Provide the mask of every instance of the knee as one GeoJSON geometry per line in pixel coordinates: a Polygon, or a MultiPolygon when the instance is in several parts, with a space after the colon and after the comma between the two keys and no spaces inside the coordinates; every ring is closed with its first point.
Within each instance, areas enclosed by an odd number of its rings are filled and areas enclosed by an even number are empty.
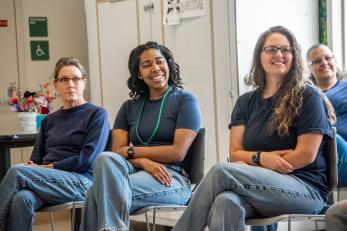
{"type": "Polygon", "coordinates": [[[225,169],[229,166],[227,165],[231,165],[228,163],[219,163],[213,166],[208,174],[213,175],[211,176],[218,177],[216,178],[222,177],[224,176],[226,172],[225,169]]]}
{"type": "Polygon", "coordinates": [[[111,152],[102,152],[97,158],[95,162],[94,172],[99,172],[97,171],[108,169],[112,169],[116,166],[118,165],[121,166],[125,166],[125,164],[126,160],[121,156],[115,153],[111,152]]]}
{"type": "Polygon", "coordinates": [[[28,170],[29,167],[25,165],[21,164],[17,164],[17,165],[12,166],[8,171],[6,175],[6,177],[18,177],[16,176],[21,175],[28,170]]]}
{"type": "Polygon", "coordinates": [[[27,190],[21,190],[14,194],[14,195],[11,202],[11,211],[23,211],[23,209],[28,210],[34,214],[36,201],[35,197],[34,192],[27,190]]]}

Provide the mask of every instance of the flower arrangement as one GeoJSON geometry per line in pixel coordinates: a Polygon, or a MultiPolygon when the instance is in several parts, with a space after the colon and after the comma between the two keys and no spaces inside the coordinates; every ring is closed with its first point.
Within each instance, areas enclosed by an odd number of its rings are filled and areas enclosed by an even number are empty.
{"type": "Polygon", "coordinates": [[[17,82],[11,82],[8,88],[9,104],[12,112],[35,112],[39,114],[48,114],[52,109],[52,102],[56,97],[55,93],[53,93],[49,90],[50,82],[40,84],[40,89],[36,92],[24,91],[17,88],[17,82]]]}

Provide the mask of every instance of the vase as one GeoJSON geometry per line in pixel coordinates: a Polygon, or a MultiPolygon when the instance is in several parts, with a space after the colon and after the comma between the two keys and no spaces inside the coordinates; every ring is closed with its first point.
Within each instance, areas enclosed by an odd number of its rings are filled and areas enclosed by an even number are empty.
{"type": "Polygon", "coordinates": [[[35,133],[37,132],[36,125],[36,116],[37,116],[36,112],[18,112],[19,122],[19,124],[20,132],[24,134],[35,133]]]}
{"type": "Polygon", "coordinates": [[[42,114],[37,114],[36,121],[36,127],[38,131],[40,129],[42,120],[44,119],[46,115],[42,114]]]}

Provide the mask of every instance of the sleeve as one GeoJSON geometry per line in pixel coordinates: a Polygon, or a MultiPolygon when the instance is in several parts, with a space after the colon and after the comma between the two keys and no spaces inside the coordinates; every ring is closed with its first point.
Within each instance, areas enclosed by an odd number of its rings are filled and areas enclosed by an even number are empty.
{"type": "Polygon", "coordinates": [[[311,89],[305,90],[304,94],[303,103],[299,118],[297,119],[298,135],[309,133],[318,133],[328,135],[332,137],[332,129],[331,125],[328,120],[327,114],[327,110],[325,104],[318,91],[310,87],[306,87],[311,89]]]}
{"type": "Polygon", "coordinates": [[[128,106],[130,101],[127,100],[127,101],[123,103],[118,113],[117,114],[113,127],[113,129],[121,129],[127,131],[131,130],[130,129],[127,120],[128,117],[127,116],[128,106]]]}
{"type": "Polygon", "coordinates": [[[182,100],[180,103],[178,111],[177,118],[176,128],[184,128],[193,130],[197,132],[198,132],[201,126],[201,114],[200,109],[195,97],[191,94],[186,94],[186,96],[182,98],[182,100]]]}
{"type": "Polygon", "coordinates": [[[72,156],[68,158],[53,163],[54,168],[67,171],[80,172],[86,171],[92,169],[92,165],[94,161],[99,154],[104,151],[107,141],[109,133],[109,129],[108,116],[106,110],[100,107],[90,118],[89,123],[87,127],[87,132],[83,146],[79,155],[72,156]]]}
{"type": "Polygon", "coordinates": [[[231,115],[231,121],[228,126],[229,130],[232,126],[242,125],[246,124],[247,120],[247,114],[245,109],[247,104],[245,95],[242,96],[238,98],[238,99],[231,115]]]}
{"type": "Polygon", "coordinates": [[[42,122],[41,125],[38,136],[35,141],[35,144],[31,154],[30,160],[37,164],[41,165],[43,161],[43,157],[45,156],[45,141],[46,143],[45,136],[45,131],[47,124],[47,117],[45,117],[42,122]]]}

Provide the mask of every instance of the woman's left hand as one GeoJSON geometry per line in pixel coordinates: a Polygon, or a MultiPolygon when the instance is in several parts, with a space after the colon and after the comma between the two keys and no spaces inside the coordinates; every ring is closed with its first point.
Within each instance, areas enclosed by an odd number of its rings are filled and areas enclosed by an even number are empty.
{"type": "Polygon", "coordinates": [[[163,184],[169,187],[172,185],[172,178],[170,172],[166,169],[165,165],[161,164],[162,163],[155,162],[149,159],[143,158],[142,161],[142,169],[150,174],[158,181],[162,184],[163,184]]]}

